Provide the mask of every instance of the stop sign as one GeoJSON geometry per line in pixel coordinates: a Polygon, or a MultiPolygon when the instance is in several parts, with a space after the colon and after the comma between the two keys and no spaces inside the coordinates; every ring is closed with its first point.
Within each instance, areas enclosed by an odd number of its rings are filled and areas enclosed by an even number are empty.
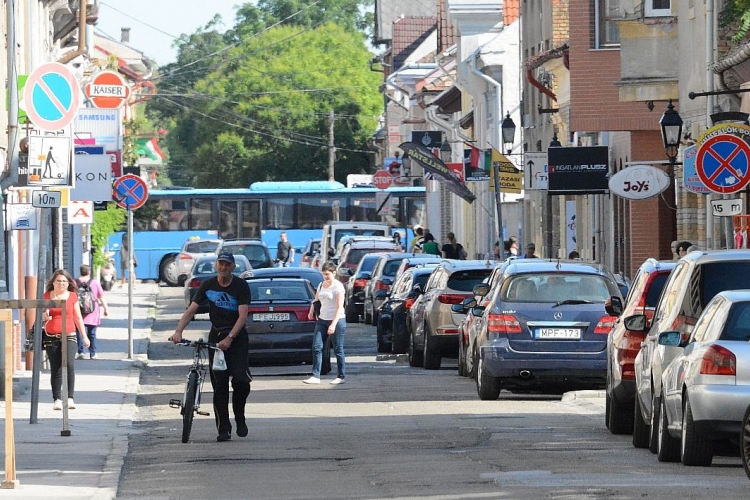
{"type": "Polygon", "coordinates": [[[385,189],[391,186],[393,180],[392,176],[388,171],[384,170],[378,170],[373,176],[373,184],[379,189],[385,189]]]}

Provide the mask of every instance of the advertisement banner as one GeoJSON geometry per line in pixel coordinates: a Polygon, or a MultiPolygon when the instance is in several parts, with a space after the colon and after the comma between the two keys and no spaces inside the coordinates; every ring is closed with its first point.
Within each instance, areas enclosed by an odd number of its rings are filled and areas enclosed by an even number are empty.
{"type": "Polygon", "coordinates": [[[603,194],[607,192],[609,179],[608,146],[595,146],[593,147],[552,147],[548,149],[549,194],[603,194]]]}
{"type": "Polygon", "coordinates": [[[425,171],[435,175],[436,178],[444,184],[446,188],[471,204],[476,199],[475,195],[461,182],[457,179],[453,173],[439,158],[434,155],[423,145],[412,142],[405,142],[398,147],[404,151],[404,157],[408,157],[423,167],[425,171]]]}

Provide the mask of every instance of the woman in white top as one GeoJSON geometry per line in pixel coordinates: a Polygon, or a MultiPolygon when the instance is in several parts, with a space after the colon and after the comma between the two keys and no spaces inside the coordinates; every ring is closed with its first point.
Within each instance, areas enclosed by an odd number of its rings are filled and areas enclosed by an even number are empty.
{"type": "MultiPolygon", "coordinates": [[[[329,383],[333,385],[343,384],[345,380],[345,369],[344,340],[346,328],[344,309],[345,290],[341,282],[335,279],[336,265],[331,262],[327,262],[322,265],[323,282],[316,292],[315,300],[319,300],[321,304],[320,313],[316,323],[313,344],[313,371],[311,377],[302,382],[309,384],[320,384],[323,346],[328,335],[333,335],[333,345],[337,363],[337,378],[329,383]]],[[[308,314],[308,319],[314,319],[314,309],[312,304],[308,314]]]]}

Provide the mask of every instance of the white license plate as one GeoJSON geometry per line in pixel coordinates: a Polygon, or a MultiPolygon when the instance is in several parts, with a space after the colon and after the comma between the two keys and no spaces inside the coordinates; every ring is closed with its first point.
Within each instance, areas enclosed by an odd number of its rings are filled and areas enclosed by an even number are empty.
{"type": "Polygon", "coordinates": [[[290,313],[254,313],[252,317],[253,321],[264,322],[286,321],[290,321],[290,313]]]}
{"type": "Polygon", "coordinates": [[[538,331],[537,338],[542,339],[580,339],[581,334],[580,329],[572,328],[540,328],[538,331]]]}

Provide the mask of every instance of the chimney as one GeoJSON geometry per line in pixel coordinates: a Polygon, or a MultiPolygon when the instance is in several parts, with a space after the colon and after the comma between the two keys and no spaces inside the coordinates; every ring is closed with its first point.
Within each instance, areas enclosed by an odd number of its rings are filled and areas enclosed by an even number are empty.
{"type": "Polygon", "coordinates": [[[130,40],[130,28],[128,27],[125,27],[121,28],[121,42],[125,44],[129,44],[130,40]]]}

